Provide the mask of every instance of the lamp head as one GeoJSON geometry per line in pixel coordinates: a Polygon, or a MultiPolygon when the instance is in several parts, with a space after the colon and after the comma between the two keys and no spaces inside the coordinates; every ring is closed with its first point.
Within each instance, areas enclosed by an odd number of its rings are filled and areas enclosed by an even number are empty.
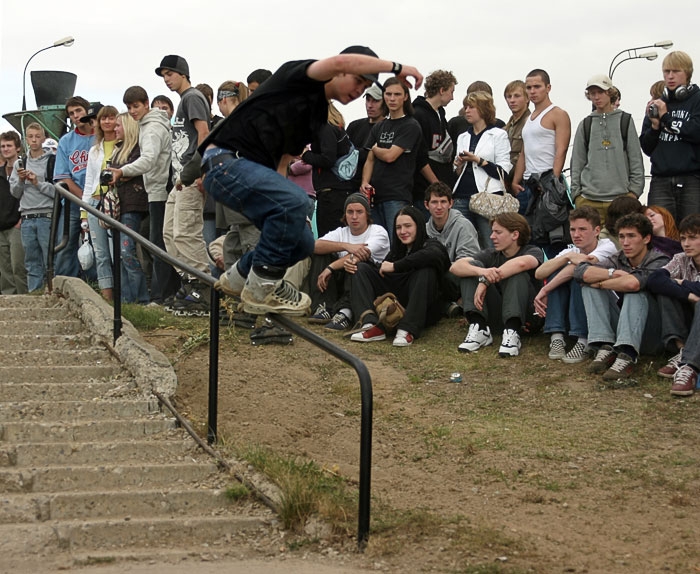
{"type": "Polygon", "coordinates": [[[65,37],[58,40],[53,43],[53,47],[57,47],[62,46],[69,47],[73,45],[75,41],[74,37],[68,36],[70,37],[65,37]]]}
{"type": "Polygon", "coordinates": [[[664,41],[655,42],[654,47],[659,47],[664,49],[668,49],[672,47],[673,45],[673,41],[668,40],[664,40],[664,41]]]}
{"type": "Polygon", "coordinates": [[[642,58],[646,59],[650,61],[654,60],[658,58],[658,56],[657,52],[653,51],[649,51],[647,52],[639,53],[638,58],[642,58]]]}

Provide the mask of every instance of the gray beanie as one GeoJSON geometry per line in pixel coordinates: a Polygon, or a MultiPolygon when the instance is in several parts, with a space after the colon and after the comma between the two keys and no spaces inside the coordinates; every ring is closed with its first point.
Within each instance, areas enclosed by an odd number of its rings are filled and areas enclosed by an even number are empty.
{"type": "Polygon", "coordinates": [[[368,201],[365,195],[361,193],[357,192],[349,195],[346,199],[344,206],[344,210],[347,209],[348,205],[352,203],[358,203],[362,204],[365,208],[368,214],[370,213],[370,206],[368,201]]]}

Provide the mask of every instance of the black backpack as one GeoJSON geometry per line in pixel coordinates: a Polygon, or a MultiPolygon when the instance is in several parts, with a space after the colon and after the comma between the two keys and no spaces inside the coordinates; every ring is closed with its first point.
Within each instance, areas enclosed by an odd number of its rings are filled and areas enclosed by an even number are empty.
{"type": "MultiPolygon", "coordinates": [[[[627,150],[627,136],[632,115],[626,112],[622,112],[620,123],[620,128],[623,144],[623,148],[626,153],[627,150]]],[[[593,117],[589,115],[583,120],[584,138],[586,153],[588,153],[593,117]]]]}

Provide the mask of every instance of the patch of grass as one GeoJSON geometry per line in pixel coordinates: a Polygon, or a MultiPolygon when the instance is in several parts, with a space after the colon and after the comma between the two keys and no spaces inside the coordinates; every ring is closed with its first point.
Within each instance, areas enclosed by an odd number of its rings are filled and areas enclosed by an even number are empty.
{"type": "Polygon", "coordinates": [[[232,501],[238,501],[243,499],[249,496],[250,492],[246,486],[237,482],[232,484],[225,490],[225,494],[226,498],[232,501]]]}
{"type": "Polygon", "coordinates": [[[150,307],[142,305],[122,303],[122,316],[132,323],[136,329],[149,331],[174,325],[173,316],[159,307],[150,307]]]}
{"type": "Polygon", "coordinates": [[[310,516],[317,515],[331,524],[335,531],[346,532],[352,530],[357,514],[357,505],[356,494],[347,487],[345,481],[338,473],[320,468],[314,461],[305,461],[295,457],[284,457],[265,448],[252,446],[239,451],[239,455],[277,484],[281,491],[281,505],[279,515],[285,528],[300,532],[310,516]]]}

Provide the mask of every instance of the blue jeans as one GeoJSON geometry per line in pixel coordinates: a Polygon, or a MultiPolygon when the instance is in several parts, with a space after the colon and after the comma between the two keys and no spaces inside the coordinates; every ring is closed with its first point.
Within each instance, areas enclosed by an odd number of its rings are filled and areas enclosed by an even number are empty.
{"type": "Polygon", "coordinates": [[[378,202],[371,209],[371,216],[374,222],[380,225],[386,229],[391,240],[393,240],[394,230],[394,225],[397,213],[404,207],[410,205],[408,201],[394,200],[388,200],[390,201],[378,202]]]}
{"type": "Polygon", "coordinates": [[[21,239],[25,254],[24,262],[27,274],[27,283],[28,291],[32,292],[42,288],[46,280],[46,271],[48,264],[48,250],[51,233],[51,218],[47,217],[42,218],[24,219],[21,224],[21,239]]]}
{"type": "Polygon", "coordinates": [[[625,345],[633,347],[638,353],[657,353],[663,349],[663,343],[660,336],[661,326],[659,308],[654,296],[647,292],[624,293],[621,309],[615,293],[609,290],[592,288],[588,286],[582,286],[582,294],[588,322],[589,343],[606,343],[618,347],[625,345]]]}
{"type": "MultiPolygon", "coordinates": [[[[586,312],[582,296],[582,290],[580,284],[572,279],[556,288],[548,294],[544,333],[567,333],[573,337],[587,337],[588,331],[586,312]]],[[[553,274],[550,280],[557,274],[553,274]]]]}
{"type": "MultiPolygon", "coordinates": [[[[137,244],[131,237],[123,232],[120,237],[121,273],[121,301],[128,303],[136,303],[147,304],[149,300],[146,277],[137,254],[136,248],[137,244]]],[[[133,231],[139,232],[144,215],[139,212],[121,213],[120,222],[133,231]]]]}
{"type": "Polygon", "coordinates": [[[685,342],[685,346],[682,351],[682,363],[688,364],[697,370],[700,370],[700,310],[696,304],[689,334],[685,342]]]}
{"type": "Polygon", "coordinates": [[[62,240],[65,210],[70,209],[69,229],[68,244],[55,256],[54,269],[55,275],[59,275],[73,277],[78,277],[80,273],[80,266],[77,254],[81,232],[80,221],[80,211],[79,207],[68,200],[62,199],[63,208],[62,208],[58,222],[56,234],[56,246],[62,240]]]}
{"type": "Polygon", "coordinates": [[[469,210],[469,205],[470,197],[464,198],[458,198],[454,200],[453,208],[460,212],[466,218],[472,223],[477,231],[480,247],[484,249],[493,247],[493,243],[490,239],[490,235],[492,231],[491,224],[489,220],[469,210]]]}
{"type": "Polygon", "coordinates": [[[275,275],[312,254],[314,247],[314,235],[305,221],[309,205],[308,195],[303,189],[271,169],[243,158],[232,158],[228,156],[218,159],[216,150],[209,150],[204,155],[204,160],[211,158],[211,167],[204,179],[205,190],[216,200],[247,217],[262,232],[255,248],[245,253],[237,263],[238,272],[246,278],[252,267],[276,267],[275,275]]]}
{"type": "MultiPolygon", "coordinates": [[[[95,262],[98,284],[99,289],[109,289],[113,288],[113,273],[112,268],[113,264],[112,255],[112,235],[110,231],[100,226],[99,219],[88,212],[87,217],[95,258],[95,262]]],[[[99,198],[93,197],[88,202],[92,207],[96,207],[99,203],[99,198]]]]}

